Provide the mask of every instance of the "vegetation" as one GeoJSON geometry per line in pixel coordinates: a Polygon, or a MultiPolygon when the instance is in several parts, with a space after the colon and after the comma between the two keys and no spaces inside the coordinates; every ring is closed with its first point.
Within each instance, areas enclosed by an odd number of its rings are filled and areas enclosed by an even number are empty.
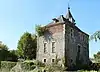
{"type": "MultiPolygon", "coordinates": [[[[0,72],[41,72],[45,70],[45,71],[49,72],[53,72],[57,71],[62,72],[67,69],[64,65],[65,61],[66,60],[62,58],[62,59],[57,58],[57,54],[55,60],[52,64],[46,64],[39,62],[41,61],[34,60],[32,60],[36,58],[37,41],[37,36],[34,34],[28,33],[30,32],[25,32],[20,38],[19,42],[18,40],[17,50],[8,50],[10,49],[6,46],[8,45],[6,45],[1,42],[0,43],[0,67],[1,71],[0,72]],[[18,60],[18,58],[22,58],[26,60],[22,62],[17,62],[18,60]],[[63,61],[62,62],[62,63],[59,62],[63,61]]],[[[96,53],[98,54],[94,54],[94,59],[99,63],[91,63],[89,67],[89,69],[98,70],[100,69],[100,52],[96,53]]],[[[42,27],[41,25],[37,25],[36,28],[36,32],[38,36],[43,36],[46,31],[48,31],[48,28],[46,27],[42,27]]],[[[93,40],[93,38],[96,42],[99,38],[100,41],[100,31],[98,31],[94,33],[90,38],[90,40],[93,40]]],[[[78,62],[81,67],[81,64],[78,59],[77,63],[78,62]]],[[[82,70],[79,70],[81,71],[77,71],[80,72],[86,72],[82,70]]],[[[83,67],[86,68],[86,66],[83,67]]]]}
{"type": "Polygon", "coordinates": [[[46,27],[42,27],[41,25],[37,25],[36,28],[36,32],[38,36],[43,36],[46,31],[48,31],[48,28],[46,27]]]}
{"type": "Polygon", "coordinates": [[[0,43],[0,60],[7,60],[8,51],[8,47],[4,44],[1,42],[0,43]]]}
{"type": "Polygon", "coordinates": [[[100,31],[96,31],[92,36],[91,34],[90,40],[95,40],[96,42],[99,38],[100,41],[100,31]]]}
{"type": "Polygon", "coordinates": [[[16,55],[16,50],[10,50],[8,54],[8,59],[6,60],[10,61],[17,62],[18,58],[17,53],[16,55]]]}
{"type": "Polygon", "coordinates": [[[45,64],[37,60],[26,60],[23,62],[16,62],[18,63],[14,62],[7,62],[3,61],[1,64],[1,68],[2,72],[31,72],[29,71],[35,72],[39,72],[37,71],[41,72],[45,71],[44,70],[48,72],[53,72],[57,71],[64,72],[65,69],[67,69],[63,66],[64,65],[59,63],[60,59],[57,58],[54,62],[55,63],[49,64],[45,64]]]}
{"type": "Polygon", "coordinates": [[[10,51],[9,51],[7,46],[1,42],[0,45],[0,60],[3,61],[17,61],[17,56],[14,52],[14,50],[10,51]]]}
{"type": "Polygon", "coordinates": [[[35,60],[36,56],[36,44],[37,46],[36,42],[37,44],[36,40],[36,36],[29,34],[31,33],[25,32],[21,37],[18,43],[17,49],[17,53],[19,57],[26,59],[28,59],[32,60],[34,58],[35,60]]]}
{"type": "MultiPolygon", "coordinates": [[[[92,36],[91,34],[90,40],[96,40],[94,41],[100,40],[100,31],[96,31],[92,36]]],[[[94,57],[95,61],[100,63],[100,51],[96,54],[94,54],[94,57]]]]}
{"type": "Polygon", "coordinates": [[[66,71],[67,67],[63,66],[65,65],[58,62],[62,60],[58,58],[57,59],[57,55],[56,58],[54,62],[55,63],[49,64],[48,63],[45,67],[45,70],[48,72],[54,72],[59,71],[60,72],[64,72],[65,69],[66,71]]]}
{"type": "Polygon", "coordinates": [[[96,54],[94,54],[94,58],[97,63],[100,63],[100,51],[96,54]]]}
{"type": "Polygon", "coordinates": [[[5,61],[1,61],[1,66],[0,64],[1,68],[0,66],[1,71],[5,71],[6,72],[10,71],[10,69],[12,69],[16,64],[16,62],[11,62],[5,61]]]}

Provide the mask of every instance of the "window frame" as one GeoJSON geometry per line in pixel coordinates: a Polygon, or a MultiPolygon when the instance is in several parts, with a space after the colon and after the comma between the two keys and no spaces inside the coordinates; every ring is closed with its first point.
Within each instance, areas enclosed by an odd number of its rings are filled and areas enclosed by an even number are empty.
{"type": "Polygon", "coordinates": [[[46,58],[45,59],[44,57],[43,62],[46,63],[46,58]]]}
{"type": "Polygon", "coordinates": [[[47,51],[47,42],[44,42],[44,53],[48,52],[47,51]]]}
{"type": "Polygon", "coordinates": [[[70,30],[70,36],[73,37],[74,37],[74,29],[72,27],[70,30]]]}
{"type": "Polygon", "coordinates": [[[79,54],[81,50],[81,45],[79,44],[77,46],[79,54]]]}
{"type": "Polygon", "coordinates": [[[52,63],[56,62],[55,61],[55,59],[52,59],[52,63]]]}
{"type": "Polygon", "coordinates": [[[56,45],[55,41],[52,41],[52,53],[55,53],[56,45]],[[54,44],[53,45],[53,43],[54,43],[54,44]]]}

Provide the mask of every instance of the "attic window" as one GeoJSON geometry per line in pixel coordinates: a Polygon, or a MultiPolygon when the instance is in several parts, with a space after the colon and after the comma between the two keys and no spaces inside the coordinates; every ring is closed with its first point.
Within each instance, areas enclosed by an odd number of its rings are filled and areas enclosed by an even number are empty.
{"type": "Polygon", "coordinates": [[[59,22],[59,20],[55,18],[51,20],[55,21],[53,22],[55,23],[59,22]]]}
{"type": "Polygon", "coordinates": [[[71,17],[70,19],[69,17],[69,21],[72,22],[73,22],[71,17]]]}

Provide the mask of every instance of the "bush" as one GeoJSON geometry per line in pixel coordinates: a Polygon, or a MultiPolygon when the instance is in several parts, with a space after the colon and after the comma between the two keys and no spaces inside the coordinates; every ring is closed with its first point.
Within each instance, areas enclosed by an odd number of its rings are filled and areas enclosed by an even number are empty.
{"type": "Polygon", "coordinates": [[[5,61],[1,61],[1,65],[0,69],[2,70],[5,69],[9,70],[13,68],[16,64],[16,62],[11,62],[5,61]]]}
{"type": "Polygon", "coordinates": [[[37,72],[43,70],[43,67],[41,66],[45,65],[40,62],[36,60],[26,60],[23,62],[17,62],[16,66],[14,66],[11,70],[11,72],[37,72]]]}
{"type": "Polygon", "coordinates": [[[100,63],[92,63],[90,66],[91,69],[94,70],[99,70],[100,68],[100,63]]]}
{"type": "Polygon", "coordinates": [[[0,50],[0,60],[2,61],[6,61],[8,56],[9,51],[7,50],[4,49],[0,50]]]}
{"type": "Polygon", "coordinates": [[[31,61],[27,62],[22,62],[21,64],[21,68],[24,70],[32,70],[36,67],[33,62],[29,62],[31,61]]]}
{"type": "Polygon", "coordinates": [[[45,67],[45,64],[37,60],[34,60],[34,64],[39,67],[45,67]]]}

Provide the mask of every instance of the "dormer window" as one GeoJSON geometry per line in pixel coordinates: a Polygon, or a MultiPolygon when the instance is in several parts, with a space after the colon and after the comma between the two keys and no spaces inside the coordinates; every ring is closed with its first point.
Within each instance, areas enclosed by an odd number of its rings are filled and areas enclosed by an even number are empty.
{"type": "Polygon", "coordinates": [[[69,21],[72,22],[72,18],[69,18],[69,21]]]}
{"type": "Polygon", "coordinates": [[[55,23],[59,22],[59,20],[55,18],[51,20],[55,21],[53,22],[55,23]]]}

